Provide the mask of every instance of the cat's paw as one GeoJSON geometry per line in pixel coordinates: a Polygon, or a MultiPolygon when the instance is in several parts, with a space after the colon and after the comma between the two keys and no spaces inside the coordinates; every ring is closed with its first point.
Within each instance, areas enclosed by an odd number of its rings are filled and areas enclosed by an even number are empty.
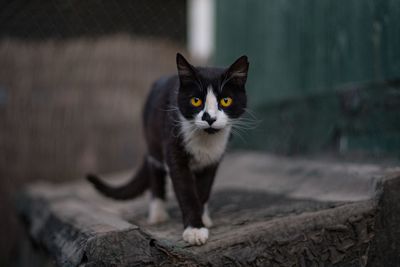
{"type": "Polygon", "coordinates": [[[204,227],[200,228],[195,228],[188,226],[184,231],[182,235],[183,239],[183,240],[192,245],[201,245],[205,244],[209,236],[209,232],[207,228],[204,227]]]}
{"type": "Polygon", "coordinates": [[[153,199],[150,203],[149,210],[148,223],[151,225],[159,224],[164,222],[168,220],[169,216],[166,210],[164,201],[156,198],[157,199],[153,199]]]}
{"type": "Polygon", "coordinates": [[[203,224],[208,228],[211,228],[213,225],[213,223],[211,219],[209,214],[208,209],[205,209],[202,215],[202,220],[203,224]]]}

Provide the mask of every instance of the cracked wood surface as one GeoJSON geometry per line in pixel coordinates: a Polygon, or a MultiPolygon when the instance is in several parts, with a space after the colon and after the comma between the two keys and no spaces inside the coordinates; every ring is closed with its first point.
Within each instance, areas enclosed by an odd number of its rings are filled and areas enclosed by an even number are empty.
{"type": "MultiPolygon", "coordinates": [[[[211,230],[211,236],[207,244],[199,247],[186,245],[181,238],[182,228],[179,209],[170,189],[168,207],[171,218],[170,222],[157,226],[150,226],[146,223],[148,195],[131,201],[117,202],[102,197],[83,181],[60,185],[42,183],[30,186],[19,195],[18,209],[28,228],[33,241],[46,249],[60,266],[77,266],[81,264],[88,266],[152,266],[156,265],[193,266],[349,266],[379,266],[384,259],[391,267],[399,258],[399,252],[390,252],[390,248],[400,248],[399,243],[390,235],[399,234],[395,225],[398,221],[398,206],[391,204],[397,200],[397,194],[391,192],[400,185],[398,171],[374,165],[346,163],[330,160],[320,161],[241,152],[226,156],[218,174],[210,205],[211,215],[215,225],[211,230]],[[386,229],[389,224],[391,232],[386,229]]],[[[109,176],[110,181],[117,183],[129,177],[128,173],[109,176]]]]}

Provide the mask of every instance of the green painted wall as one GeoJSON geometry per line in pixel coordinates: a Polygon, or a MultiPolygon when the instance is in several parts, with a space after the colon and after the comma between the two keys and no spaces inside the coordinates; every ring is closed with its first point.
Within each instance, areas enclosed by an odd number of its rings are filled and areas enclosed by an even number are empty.
{"type": "Polygon", "coordinates": [[[335,149],[364,149],[372,151],[400,151],[400,110],[397,105],[386,105],[389,100],[400,104],[400,86],[395,82],[388,85],[386,81],[395,81],[400,79],[400,0],[350,0],[344,1],[330,0],[216,0],[216,50],[214,59],[217,65],[225,65],[230,63],[241,54],[248,54],[250,61],[250,72],[247,86],[250,100],[250,106],[262,121],[258,128],[250,133],[246,147],[271,149],[289,153],[294,152],[312,151],[334,146],[335,149]],[[348,102],[358,102],[355,112],[348,111],[348,102]]]}

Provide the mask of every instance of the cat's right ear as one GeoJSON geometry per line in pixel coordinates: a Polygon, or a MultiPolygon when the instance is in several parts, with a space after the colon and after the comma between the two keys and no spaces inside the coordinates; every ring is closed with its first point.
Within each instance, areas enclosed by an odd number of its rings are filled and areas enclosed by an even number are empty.
{"type": "Polygon", "coordinates": [[[249,67],[249,64],[247,56],[243,55],[234,62],[228,69],[226,73],[226,75],[227,79],[232,81],[239,85],[244,86],[247,80],[248,71],[249,67]]]}
{"type": "Polygon", "coordinates": [[[177,53],[176,56],[176,61],[178,73],[179,77],[181,81],[189,80],[193,80],[196,76],[196,72],[194,67],[179,53],[177,53]]]}

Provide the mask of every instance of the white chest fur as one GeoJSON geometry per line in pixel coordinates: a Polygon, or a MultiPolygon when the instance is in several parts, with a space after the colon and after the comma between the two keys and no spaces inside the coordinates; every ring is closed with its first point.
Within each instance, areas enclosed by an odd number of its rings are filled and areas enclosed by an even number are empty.
{"type": "Polygon", "coordinates": [[[226,148],[227,143],[229,138],[230,130],[230,126],[228,126],[216,133],[212,134],[207,133],[202,130],[192,131],[185,131],[185,127],[182,128],[182,132],[186,151],[194,157],[190,163],[190,168],[194,170],[199,169],[217,162],[220,160],[226,148]]]}

